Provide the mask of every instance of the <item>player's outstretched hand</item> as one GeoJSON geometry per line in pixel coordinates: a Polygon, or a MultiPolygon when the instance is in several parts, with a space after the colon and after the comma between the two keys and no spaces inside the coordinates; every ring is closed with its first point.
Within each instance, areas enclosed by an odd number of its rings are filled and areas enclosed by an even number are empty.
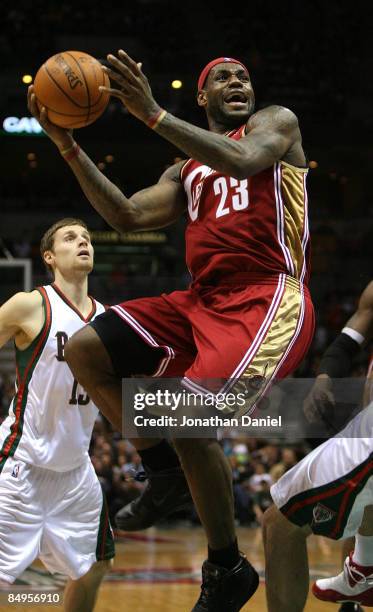
{"type": "Polygon", "coordinates": [[[119,88],[112,88],[100,86],[100,90],[120,99],[129,112],[142,121],[146,123],[160,111],[160,107],[153,98],[152,92],[147,78],[141,70],[142,63],[137,63],[126,53],[122,50],[118,50],[118,57],[112,54],[107,55],[108,62],[112,65],[113,69],[103,65],[103,69],[107,74],[111,80],[118,84],[119,88]]]}
{"type": "Polygon", "coordinates": [[[43,129],[49,137],[57,146],[61,150],[67,149],[74,144],[73,131],[59,127],[49,121],[47,115],[47,110],[43,107],[40,111],[39,109],[34,91],[33,85],[30,85],[28,89],[28,108],[30,112],[38,121],[43,129]]]}
{"type": "Polygon", "coordinates": [[[318,375],[312,388],[304,402],[303,409],[306,418],[309,423],[329,422],[333,416],[330,413],[331,409],[335,407],[335,399],[332,390],[332,382],[329,376],[325,375],[318,375]]]}

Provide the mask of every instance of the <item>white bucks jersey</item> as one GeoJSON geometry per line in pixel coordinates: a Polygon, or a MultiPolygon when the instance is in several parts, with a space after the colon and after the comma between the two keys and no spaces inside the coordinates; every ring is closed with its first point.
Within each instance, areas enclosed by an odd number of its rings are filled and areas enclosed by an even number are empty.
{"type": "Polygon", "coordinates": [[[71,336],[97,315],[106,311],[103,305],[93,300],[91,313],[85,318],[62,293],[55,284],[38,288],[42,296],[45,315],[44,327],[26,350],[16,350],[16,360],[17,370],[16,393],[10,406],[9,415],[0,427],[0,472],[8,456],[45,468],[57,471],[68,471],[82,464],[86,459],[93,427],[98,411],[84,390],[74,378],[64,358],[64,345],[71,336]]]}

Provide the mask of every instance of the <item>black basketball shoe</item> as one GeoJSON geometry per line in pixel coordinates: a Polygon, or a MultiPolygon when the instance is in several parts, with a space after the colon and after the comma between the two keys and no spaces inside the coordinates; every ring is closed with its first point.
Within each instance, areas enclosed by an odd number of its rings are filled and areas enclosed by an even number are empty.
{"type": "Polygon", "coordinates": [[[359,604],[351,602],[344,602],[339,609],[339,612],[364,612],[364,610],[359,604]]]}
{"type": "Polygon", "coordinates": [[[115,517],[116,526],[120,529],[127,531],[135,531],[145,529],[153,525],[158,521],[165,518],[173,513],[189,509],[193,504],[188,485],[181,467],[167,469],[158,471],[154,471],[148,468],[144,468],[145,476],[147,483],[141,495],[136,499],[119,510],[115,517]]]}
{"type": "Polygon", "coordinates": [[[202,579],[201,594],[199,599],[191,612],[238,612],[256,591],[259,583],[259,577],[257,572],[247,560],[245,556],[241,555],[240,561],[233,569],[229,570],[211,563],[207,560],[203,563],[202,570],[202,579]]]}

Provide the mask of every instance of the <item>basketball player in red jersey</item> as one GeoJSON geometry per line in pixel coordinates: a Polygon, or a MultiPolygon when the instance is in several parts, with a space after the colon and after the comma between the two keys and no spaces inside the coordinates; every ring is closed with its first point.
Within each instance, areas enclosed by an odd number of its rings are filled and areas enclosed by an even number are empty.
{"type": "MultiPolygon", "coordinates": [[[[48,123],[46,110],[38,111],[32,86],[29,91],[29,106],[72,169],[89,201],[111,226],[120,231],[133,231],[166,227],[187,210],[189,219],[186,235],[186,260],[192,276],[190,289],[158,297],[139,299],[114,306],[93,326],[74,336],[66,347],[66,358],[76,377],[115,427],[121,427],[121,378],[137,374],[181,376],[183,387],[204,393],[209,379],[223,379],[221,391],[234,390],[238,380],[254,378],[263,384],[244,410],[251,411],[274,377],[285,377],[295,369],[307,350],[313,334],[314,314],[307,287],[308,273],[308,236],[306,178],[307,170],[297,118],[289,109],[273,105],[254,114],[254,95],[247,68],[238,60],[224,57],[210,62],[203,70],[198,81],[198,104],[206,110],[209,130],[199,128],[181,120],[161,109],[154,99],[147,79],[140,67],[124,51],[118,51],[118,57],[109,54],[107,73],[120,87],[107,90],[121,100],[130,113],[182,150],[190,159],[174,165],[163,174],[157,184],[128,198],[102,174],[74,140],[72,133],[48,123]],[[135,362],[139,344],[148,348],[149,360],[141,365],[135,362]]],[[[193,612],[237,612],[256,590],[259,576],[239,551],[235,534],[231,469],[217,440],[176,439],[174,443],[209,542],[208,560],[204,563],[202,592],[193,612]]],[[[166,452],[162,441],[156,447],[147,441],[137,441],[141,456],[154,465],[157,454],[166,452]]]]}

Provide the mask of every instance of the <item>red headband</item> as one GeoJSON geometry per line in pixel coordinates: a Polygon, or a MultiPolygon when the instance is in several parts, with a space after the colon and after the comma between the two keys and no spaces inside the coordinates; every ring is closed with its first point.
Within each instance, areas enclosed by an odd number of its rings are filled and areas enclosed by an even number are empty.
{"type": "Polygon", "coordinates": [[[205,66],[200,75],[198,81],[198,91],[202,89],[204,85],[209,73],[214,66],[221,63],[235,63],[241,65],[244,69],[248,71],[245,65],[240,61],[233,58],[227,57],[220,57],[210,62],[205,66]]]}

